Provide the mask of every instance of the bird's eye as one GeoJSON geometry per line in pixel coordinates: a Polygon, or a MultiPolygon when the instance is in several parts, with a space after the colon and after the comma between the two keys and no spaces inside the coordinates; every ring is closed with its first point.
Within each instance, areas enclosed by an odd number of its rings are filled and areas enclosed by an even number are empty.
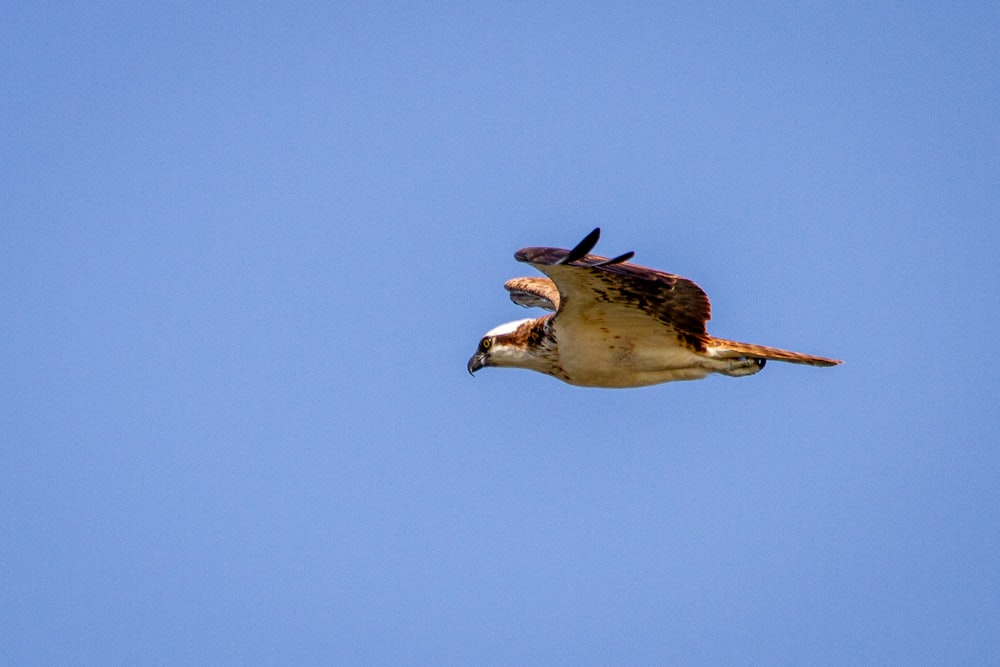
{"type": "Polygon", "coordinates": [[[489,338],[483,338],[480,345],[481,349],[486,350],[490,348],[492,344],[492,340],[489,338]]]}

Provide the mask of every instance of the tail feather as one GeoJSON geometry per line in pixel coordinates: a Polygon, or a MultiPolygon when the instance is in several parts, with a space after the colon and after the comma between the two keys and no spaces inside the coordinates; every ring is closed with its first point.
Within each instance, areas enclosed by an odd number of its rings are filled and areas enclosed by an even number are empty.
{"type": "Polygon", "coordinates": [[[779,361],[823,367],[832,366],[844,363],[839,360],[804,354],[776,348],[716,338],[712,338],[709,344],[709,348],[713,355],[722,358],[737,358],[741,357],[779,361]]]}

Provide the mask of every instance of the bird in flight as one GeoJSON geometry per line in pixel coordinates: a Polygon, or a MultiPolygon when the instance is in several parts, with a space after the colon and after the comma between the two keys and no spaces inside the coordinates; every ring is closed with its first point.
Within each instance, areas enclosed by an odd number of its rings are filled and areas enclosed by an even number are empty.
{"type": "Polygon", "coordinates": [[[707,333],[705,324],[711,317],[710,299],[698,285],[683,277],[628,263],[635,253],[629,252],[610,259],[589,254],[601,234],[597,227],[574,248],[527,247],[515,253],[515,259],[530,264],[549,277],[517,277],[504,283],[512,302],[527,307],[538,307],[555,312],[538,318],[519,320],[498,326],[485,334],[467,365],[470,374],[486,366],[523,368],[545,373],[572,385],[615,388],[638,387],[673,381],[701,379],[712,372],[734,377],[756,374],[771,360],[818,366],[834,366],[842,361],[713,337],[707,333]]]}

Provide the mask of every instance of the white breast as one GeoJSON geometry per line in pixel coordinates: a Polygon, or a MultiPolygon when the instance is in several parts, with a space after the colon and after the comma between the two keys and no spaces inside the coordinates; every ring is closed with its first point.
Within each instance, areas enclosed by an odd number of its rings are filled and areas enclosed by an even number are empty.
{"type": "Polygon", "coordinates": [[[680,344],[673,333],[665,330],[663,335],[646,335],[640,338],[630,336],[628,330],[599,326],[569,326],[560,322],[554,329],[558,344],[559,362],[572,384],[605,387],[636,387],[676,380],[700,379],[710,372],[703,357],[687,347],[680,344]]]}

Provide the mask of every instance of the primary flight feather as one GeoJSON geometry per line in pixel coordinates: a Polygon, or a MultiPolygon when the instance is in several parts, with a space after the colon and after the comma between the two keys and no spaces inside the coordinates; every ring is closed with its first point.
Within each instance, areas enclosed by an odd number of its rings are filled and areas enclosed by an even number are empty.
{"type": "Polygon", "coordinates": [[[704,323],[712,317],[709,299],[697,284],[682,277],[626,262],[635,254],[631,252],[610,259],[589,254],[601,234],[598,227],[571,250],[542,247],[524,248],[515,253],[516,260],[530,264],[549,277],[512,278],[504,286],[518,305],[548,309],[555,314],[503,324],[485,334],[467,366],[470,374],[486,366],[525,368],[541,372],[575,385],[597,387],[636,387],[678,380],[697,380],[713,372],[735,377],[756,374],[770,360],[829,367],[842,361],[774,348],[716,338],[708,334],[704,323]]]}

